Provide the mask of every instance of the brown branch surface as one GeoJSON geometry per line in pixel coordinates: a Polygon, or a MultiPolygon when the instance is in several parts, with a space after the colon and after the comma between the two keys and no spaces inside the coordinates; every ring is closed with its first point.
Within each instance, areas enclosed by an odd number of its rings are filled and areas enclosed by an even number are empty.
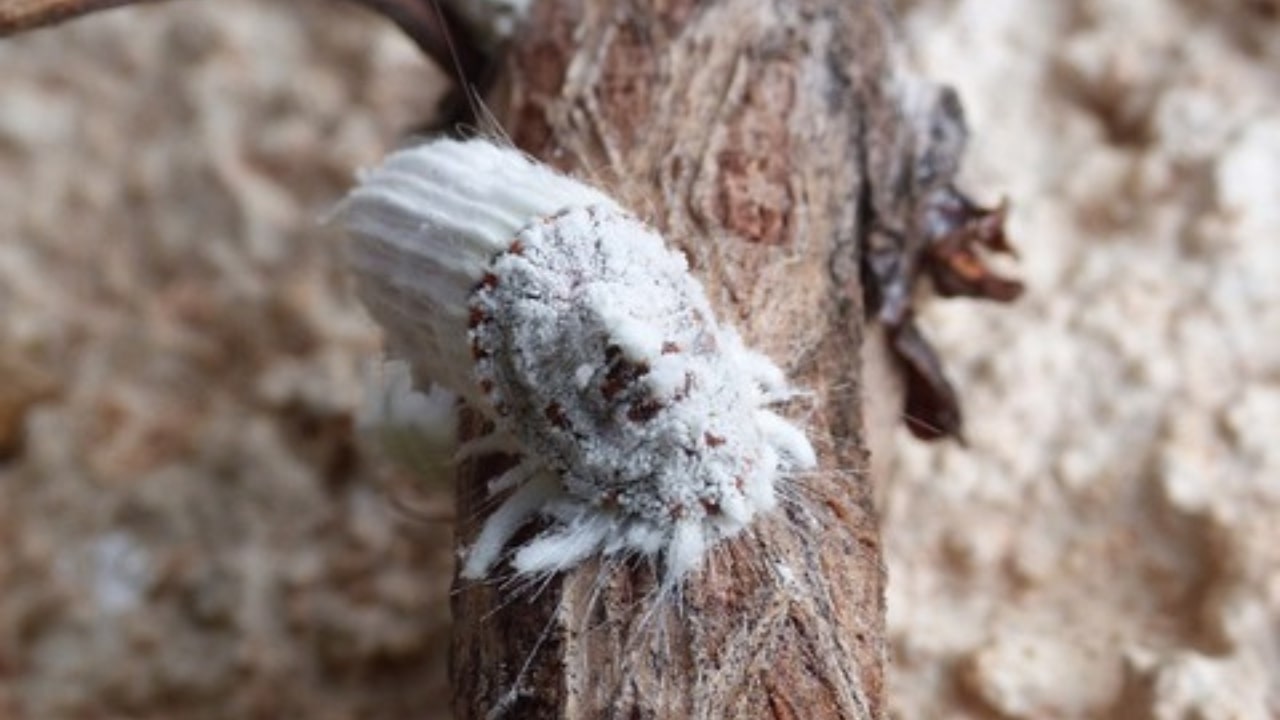
{"type": "Polygon", "coordinates": [[[120,6],[138,3],[143,0],[4,0],[0,5],[0,37],[7,35],[57,23],[75,17],[93,12],[120,6]]]}
{"type": "MultiPolygon", "coordinates": [[[[871,222],[912,226],[912,167],[929,124],[905,119],[887,12],[879,0],[549,0],[539,4],[508,58],[494,106],[516,144],[548,162],[605,185],[684,250],[724,319],[736,325],[751,344],[786,364],[795,382],[814,391],[810,403],[793,409],[805,422],[822,458],[821,471],[795,481],[784,507],[738,539],[723,544],[678,599],[655,597],[651,568],[588,566],[523,595],[496,583],[461,583],[456,587],[453,680],[458,718],[874,718],[883,715],[884,579],[861,410],[867,398],[858,366],[864,317],[856,247],[871,222]]],[[[483,497],[494,464],[481,463],[464,471],[459,484],[460,544],[469,543],[489,505],[483,497]]]]}
{"type": "MultiPolygon", "coordinates": [[[[462,26],[454,18],[447,1],[438,4],[430,0],[347,0],[380,14],[398,26],[425,54],[450,73],[457,72],[472,82],[482,82],[485,71],[483,58],[477,47],[462,38],[462,26]]],[[[0,37],[55,24],[88,14],[121,6],[159,2],[166,0],[0,0],[0,37]]]]}

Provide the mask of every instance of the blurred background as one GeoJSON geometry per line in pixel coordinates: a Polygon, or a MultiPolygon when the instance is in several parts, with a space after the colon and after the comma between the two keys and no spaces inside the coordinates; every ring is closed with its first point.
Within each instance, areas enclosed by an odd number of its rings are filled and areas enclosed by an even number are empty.
{"type": "MultiPolygon", "coordinates": [[[[364,375],[380,344],[339,269],[337,237],[319,222],[353,177],[430,116],[449,80],[386,22],[340,3],[222,0],[125,8],[0,43],[0,718],[404,718],[444,713],[450,566],[449,488],[424,489],[354,440],[364,375]]],[[[1006,0],[916,0],[899,4],[910,57],[925,74],[958,87],[974,131],[965,176],[973,196],[990,204],[1007,195],[1028,294],[1014,306],[933,302],[923,317],[965,398],[969,447],[918,444],[900,431],[894,470],[879,488],[889,572],[890,706],[895,718],[1280,718],[1280,5],[1272,0],[1150,0],[1029,3],[1006,0]]]]}

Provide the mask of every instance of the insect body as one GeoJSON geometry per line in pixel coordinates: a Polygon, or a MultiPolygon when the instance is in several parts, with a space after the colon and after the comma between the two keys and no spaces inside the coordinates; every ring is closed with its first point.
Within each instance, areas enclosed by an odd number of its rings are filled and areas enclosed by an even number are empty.
{"type": "Polygon", "coordinates": [[[709,546],[742,530],[776,503],[776,483],[788,473],[816,465],[814,453],[803,433],[767,407],[791,395],[782,372],[767,357],[746,348],[734,330],[718,324],[700,284],[689,273],[683,256],[668,249],[657,233],[599,192],[531,161],[515,151],[483,141],[440,140],[394,154],[367,176],[345,203],[343,216],[354,237],[352,257],[364,302],[387,332],[390,353],[410,361],[416,375],[460,394],[494,422],[495,435],[479,442],[515,449],[522,461],[490,485],[494,493],[511,492],[487,521],[465,557],[463,576],[479,578],[492,571],[518,529],[537,516],[550,521],[546,529],[515,549],[510,562],[519,575],[568,569],[592,554],[637,554],[662,560],[668,582],[696,569],[709,546]]]}

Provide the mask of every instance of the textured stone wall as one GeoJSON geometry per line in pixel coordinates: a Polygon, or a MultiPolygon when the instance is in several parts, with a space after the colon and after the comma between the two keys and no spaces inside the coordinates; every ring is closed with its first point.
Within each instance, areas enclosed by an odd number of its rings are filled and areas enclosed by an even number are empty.
{"type": "Polygon", "coordinates": [[[965,389],[970,447],[924,447],[902,437],[898,471],[881,490],[889,567],[889,621],[895,649],[891,699],[903,718],[1271,718],[1280,716],[1280,353],[1280,30],[1275,3],[1179,1],[1048,3],[965,1],[915,3],[904,13],[913,54],[927,73],[957,84],[975,130],[967,174],[993,200],[1003,193],[1012,199],[1011,234],[1022,252],[1027,295],[1007,309],[939,302],[923,319],[965,389]]]}
{"type": "Polygon", "coordinates": [[[380,343],[339,272],[337,237],[319,222],[360,165],[370,164],[432,110],[443,80],[394,29],[370,15],[336,3],[280,3],[221,0],[121,9],[0,43],[0,366],[5,366],[0,418],[10,451],[0,466],[0,717],[11,718],[394,718],[443,708],[450,526],[405,516],[439,514],[451,501],[435,499],[360,450],[352,431],[365,359],[375,357],[380,343]],[[406,512],[387,503],[388,492],[412,507],[406,512]]]}

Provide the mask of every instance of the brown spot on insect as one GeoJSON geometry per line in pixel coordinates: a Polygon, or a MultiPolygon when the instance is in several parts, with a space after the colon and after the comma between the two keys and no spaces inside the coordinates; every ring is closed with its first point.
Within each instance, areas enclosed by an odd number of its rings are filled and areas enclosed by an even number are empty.
{"type": "Polygon", "coordinates": [[[481,378],[477,384],[482,393],[487,396],[491,394],[495,385],[492,380],[488,378],[481,378]]]}
{"type": "Polygon", "coordinates": [[[552,425],[562,430],[571,430],[571,424],[566,412],[561,404],[557,402],[551,402],[544,408],[544,415],[552,425]]]}
{"type": "Polygon", "coordinates": [[[718,502],[710,499],[702,498],[700,502],[706,514],[710,516],[720,515],[721,511],[721,508],[718,502]]]}
{"type": "Polygon", "coordinates": [[[552,225],[574,211],[574,208],[568,207],[560,210],[544,217],[540,220],[542,225],[552,225]]]}
{"type": "Polygon", "coordinates": [[[486,273],[478,284],[477,289],[493,289],[497,287],[499,283],[499,278],[496,274],[489,272],[491,273],[486,273]]]}
{"type": "Polygon", "coordinates": [[[681,352],[681,347],[676,343],[672,341],[665,341],[661,347],[661,354],[666,355],[675,354],[681,352]]]}
{"type": "Polygon", "coordinates": [[[479,360],[487,358],[491,355],[480,343],[479,338],[473,338],[471,342],[471,355],[474,360],[479,360]]]}
{"type": "Polygon", "coordinates": [[[626,387],[625,383],[611,377],[607,377],[601,386],[601,393],[606,400],[612,400],[626,387]]]}
{"type": "Polygon", "coordinates": [[[627,412],[627,418],[632,421],[642,423],[650,421],[657,416],[660,411],[664,408],[663,404],[651,398],[646,398],[631,405],[627,412]]]}
{"type": "Polygon", "coordinates": [[[468,329],[474,329],[489,319],[484,310],[475,306],[469,308],[468,325],[468,329]]]}
{"type": "Polygon", "coordinates": [[[725,444],[726,440],[724,437],[716,435],[710,432],[705,432],[703,438],[707,446],[713,448],[719,447],[725,444]]]}
{"type": "Polygon", "coordinates": [[[508,250],[509,253],[519,256],[524,254],[525,248],[523,241],[517,238],[509,245],[508,250]]]}
{"type": "Polygon", "coordinates": [[[609,367],[601,387],[601,391],[606,400],[612,400],[628,387],[635,383],[639,378],[649,373],[651,368],[645,362],[634,363],[623,358],[619,347],[611,345],[605,349],[605,357],[609,367]]]}
{"type": "Polygon", "coordinates": [[[718,341],[714,332],[702,331],[696,338],[694,347],[697,352],[705,354],[718,351],[718,341]]]}
{"type": "Polygon", "coordinates": [[[683,377],[683,382],[680,389],[673,395],[673,400],[677,402],[685,400],[690,395],[695,383],[695,377],[691,371],[686,371],[683,377]]]}
{"type": "Polygon", "coordinates": [[[683,519],[686,513],[686,507],[681,503],[676,503],[669,508],[669,515],[672,520],[679,520],[683,519]]]}

